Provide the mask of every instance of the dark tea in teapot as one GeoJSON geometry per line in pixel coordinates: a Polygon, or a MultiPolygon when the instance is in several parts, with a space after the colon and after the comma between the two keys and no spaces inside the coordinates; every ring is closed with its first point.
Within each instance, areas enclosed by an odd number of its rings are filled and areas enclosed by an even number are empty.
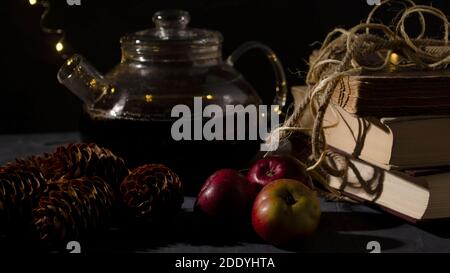
{"type": "Polygon", "coordinates": [[[258,152],[260,147],[260,140],[237,140],[233,141],[225,140],[220,141],[196,140],[174,140],[171,134],[171,129],[176,119],[158,120],[128,120],[109,118],[102,116],[92,116],[84,111],[80,125],[81,134],[83,142],[93,142],[110,149],[125,159],[131,168],[147,163],[158,163],[165,164],[179,174],[185,185],[187,192],[196,193],[208,176],[218,169],[226,168],[245,169],[258,152]]]}

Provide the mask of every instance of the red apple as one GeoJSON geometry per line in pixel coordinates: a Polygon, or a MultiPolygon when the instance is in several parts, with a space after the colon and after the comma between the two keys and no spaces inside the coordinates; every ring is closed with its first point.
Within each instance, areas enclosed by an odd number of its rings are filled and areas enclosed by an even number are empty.
{"type": "Polygon", "coordinates": [[[302,183],[309,184],[310,178],[306,172],[305,167],[295,159],[289,156],[285,156],[273,155],[264,158],[256,162],[250,169],[247,175],[248,181],[253,184],[259,189],[263,187],[273,181],[284,178],[289,179],[293,179],[301,181],[302,183]]]}
{"type": "Polygon", "coordinates": [[[245,217],[250,217],[251,207],[253,201],[256,193],[253,187],[242,174],[235,170],[229,169],[222,169],[211,175],[206,181],[198,195],[195,206],[196,210],[201,212],[205,217],[225,220],[232,219],[242,219],[245,217]]]}
{"type": "Polygon", "coordinates": [[[257,234],[266,241],[276,245],[284,245],[290,242],[312,234],[318,226],[321,212],[319,200],[315,192],[303,184],[296,180],[288,179],[281,179],[272,182],[263,188],[257,196],[252,209],[252,225],[257,234]]]}

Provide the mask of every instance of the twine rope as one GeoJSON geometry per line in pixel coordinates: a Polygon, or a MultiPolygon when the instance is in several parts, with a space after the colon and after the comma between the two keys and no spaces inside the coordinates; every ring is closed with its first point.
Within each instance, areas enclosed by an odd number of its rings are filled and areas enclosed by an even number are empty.
{"type": "Polygon", "coordinates": [[[380,6],[375,6],[369,14],[365,22],[357,25],[348,30],[341,28],[337,28],[329,33],[317,53],[311,56],[310,67],[306,77],[307,95],[302,102],[296,105],[292,113],[279,128],[270,135],[268,141],[270,142],[273,133],[277,133],[281,139],[289,137],[293,131],[311,132],[313,162],[308,168],[309,172],[319,168],[329,175],[343,177],[346,172],[347,166],[334,167],[327,163],[326,156],[331,154],[326,145],[323,135],[323,122],[325,113],[330,103],[334,91],[341,80],[345,77],[359,74],[363,71],[382,71],[394,66],[396,70],[404,68],[413,68],[421,70],[433,70],[446,69],[450,62],[450,50],[438,48],[448,46],[449,29],[450,24],[448,19],[442,11],[431,6],[417,5],[412,0],[384,0],[380,6]],[[396,15],[393,27],[371,22],[375,13],[380,7],[392,2],[400,2],[405,8],[396,15]],[[444,28],[442,40],[424,38],[426,31],[426,22],[424,14],[429,14],[441,20],[444,28]],[[413,38],[407,33],[405,25],[406,20],[416,13],[421,27],[419,35],[413,38]],[[302,127],[301,120],[308,107],[314,118],[313,128],[302,127]],[[401,56],[401,62],[394,64],[389,61],[393,52],[401,56]],[[369,62],[366,56],[377,56],[376,62],[369,62]],[[372,33],[374,31],[381,32],[383,35],[372,33]],[[427,49],[429,45],[437,48],[427,49]]]}

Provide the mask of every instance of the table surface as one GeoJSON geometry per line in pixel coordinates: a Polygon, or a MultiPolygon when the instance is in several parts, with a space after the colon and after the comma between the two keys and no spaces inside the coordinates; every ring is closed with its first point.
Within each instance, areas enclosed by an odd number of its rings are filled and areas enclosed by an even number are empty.
{"type": "MultiPolygon", "coordinates": [[[[192,210],[195,198],[186,196],[183,206],[183,211],[167,226],[161,229],[130,230],[115,228],[107,231],[83,247],[84,251],[98,252],[102,251],[113,252],[192,252],[197,253],[214,252],[243,253],[309,252],[367,252],[367,244],[372,241],[379,242],[382,252],[450,252],[450,225],[448,221],[435,222],[424,225],[413,225],[386,213],[361,205],[342,202],[333,202],[321,201],[322,216],[320,225],[315,235],[286,249],[278,248],[264,243],[254,235],[250,234],[230,233],[212,228],[202,228],[194,219],[192,210]]],[[[79,141],[79,133],[59,133],[16,135],[0,135],[0,163],[5,163],[19,157],[53,151],[57,146],[79,141]]]]}

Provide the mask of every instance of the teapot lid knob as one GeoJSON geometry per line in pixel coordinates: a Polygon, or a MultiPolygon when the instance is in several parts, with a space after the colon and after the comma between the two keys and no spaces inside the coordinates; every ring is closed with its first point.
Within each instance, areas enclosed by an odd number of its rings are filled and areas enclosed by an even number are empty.
{"type": "Polygon", "coordinates": [[[159,11],[154,14],[153,17],[153,21],[155,24],[157,28],[176,29],[184,29],[190,21],[190,16],[188,12],[187,11],[179,10],[162,10],[164,11],[159,11]]]}

